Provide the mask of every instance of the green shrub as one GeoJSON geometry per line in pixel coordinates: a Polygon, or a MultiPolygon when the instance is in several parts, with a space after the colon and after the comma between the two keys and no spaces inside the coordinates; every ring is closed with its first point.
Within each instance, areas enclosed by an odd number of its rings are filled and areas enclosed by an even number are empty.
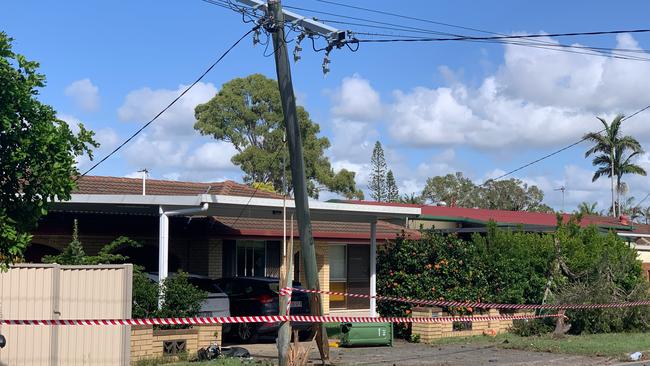
{"type": "Polygon", "coordinates": [[[534,319],[514,320],[512,326],[509,330],[510,332],[522,337],[537,336],[549,333],[553,330],[555,326],[554,324],[555,318],[547,318],[545,319],[534,319]]]}
{"type": "MultiPolygon", "coordinates": [[[[461,300],[473,301],[486,299],[488,285],[475,247],[453,236],[442,236],[427,231],[420,240],[414,240],[406,237],[398,238],[394,243],[385,245],[378,253],[378,294],[396,297],[408,297],[420,299],[461,300]]],[[[380,301],[377,306],[381,316],[409,316],[412,305],[398,302],[380,301]]],[[[407,339],[410,334],[410,328],[402,324],[396,324],[396,334],[407,339]]],[[[451,309],[460,313],[468,309],[451,309]]]]}
{"type": "MultiPolygon", "coordinates": [[[[381,295],[432,300],[476,301],[523,304],[539,304],[544,301],[558,303],[610,303],[648,299],[648,284],[642,276],[641,265],[635,250],[613,233],[604,233],[595,227],[581,228],[575,219],[566,224],[560,222],[555,233],[526,233],[516,230],[502,230],[491,224],[486,235],[475,235],[469,240],[462,240],[453,235],[442,236],[431,232],[423,232],[420,240],[402,237],[378,251],[377,290],[381,295]]],[[[626,308],[566,311],[573,334],[583,333],[634,331],[650,329],[650,317],[647,306],[626,308]]],[[[411,313],[412,304],[382,301],[377,304],[382,316],[407,316],[411,313]]],[[[543,321],[517,325],[513,330],[522,334],[534,334],[550,330],[551,322],[543,321]]],[[[409,339],[411,329],[407,326],[397,325],[396,335],[409,339]]],[[[450,314],[468,314],[475,310],[467,308],[447,308],[450,314]]]]}
{"type": "MultiPolygon", "coordinates": [[[[152,281],[140,269],[134,270],[133,281],[132,314],[133,318],[194,317],[198,315],[202,304],[205,300],[207,296],[206,292],[199,289],[188,282],[188,275],[182,271],[175,276],[166,278],[162,285],[152,281]],[[158,309],[158,300],[161,290],[163,294],[163,304],[162,308],[158,309]]],[[[158,328],[171,328],[167,326],[161,326],[158,328]]],[[[172,326],[176,328],[185,326],[172,326]]]]}

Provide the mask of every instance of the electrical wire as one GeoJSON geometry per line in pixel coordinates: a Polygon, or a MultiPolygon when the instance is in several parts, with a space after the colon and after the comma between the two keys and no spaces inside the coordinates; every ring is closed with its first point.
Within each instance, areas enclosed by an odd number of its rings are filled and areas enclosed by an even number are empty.
{"type": "Polygon", "coordinates": [[[75,181],[91,172],[101,164],[116,153],[138,135],[161,116],[197,84],[227,55],[245,38],[261,26],[258,25],[248,31],[229,47],[226,51],[222,53],[218,59],[214,62],[191,84],[186,88],[165,107],[150,120],[108,154],[75,179],[75,181]]]}
{"type": "MultiPolygon", "coordinates": [[[[235,226],[239,220],[248,206],[249,206],[253,198],[259,190],[260,186],[261,185],[256,185],[255,189],[251,195],[249,197],[246,204],[243,206],[234,222],[230,225],[235,226]]],[[[281,148],[276,151],[274,155],[271,159],[271,161],[275,161],[278,157],[280,153],[284,151],[284,146],[286,146],[286,142],[285,140],[285,145],[281,148]]],[[[283,169],[286,169],[286,166],[283,165],[283,169]]]]}
{"type": "MultiPolygon", "coordinates": [[[[618,55],[613,52],[646,53],[647,50],[635,49],[627,49],[607,48],[573,45],[559,44],[552,42],[539,39],[530,38],[525,41],[517,43],[508,43],[518,46],[545,49],[547,45],[549,50],[561,52],[573,53],[629,60],[646,61],[650,61],[650,59],[626,55],[618,55]],[[574,48],[588,51],[582,52],[569,50],[574,48]],[[601,51],[607,51],[613,54],[605,54],[601,51]]],[[[299,7],[293,6],[284,6],[287,8],[312,12],[347,19],[359,20],[379,24],[392,26],[394,30],[423,33],[447,35],[457,38],[462,38],[467,36],[407,26],[391,23],[371,20],[355,17],[299,7]]],[[[504,34],[468,27],[397,14],[345,4],[338,3],[331,1],[321,1],[328,3],[355,9],[367,11],[430,23],[495,35],[502,37],[511,37],[504,34]]],[[[330,23],[335,23],[377,28],[389,29],[389,27],[375,25],[336,21],[329,20],[330,23]]],[[[481,41],[488,43],[506,43],[505,41],[481,41]]]]}
{"type": "MultiPolygon", "coordinates": [[[[315,0],[319,2],[368,12],[385,15],[405,19],[418,21],[428,23],[449,27],[460,29],[473,31],[481,33],[502,36],[507,36],[506,34],[470,27],[422,18],[416,17],[385,11],[352,5],[329,0],[315,0]]],[[[615,49],[620,52],[643,53],[648,53],[648,50],[632,49],[615,49]]],[[[568,47],[583,48],[595,50],[612,50],[612,49],[596,47],[575,46],[561,45],[563,47],[568,47]]],[[[536,42],[545,43],[549,45],[554,45],[553,43],[536,40],[536,42]]]]}
{"type": "Polygon", "coordinates": [[[556,33],[542,34],[514,35],[499,36],[479,37],[472,36],[450,37],[445,38],[441,37],[409,39],[402,39],[398,38],[394,39],[363,39],[357,40],[357,42],[366,43],[382,43],[405,42],[431,42],[454,41],[477,40],[500,40],[523,39],[561,37],[586,36],[620,34],[649,33],[650,29],[631,29],[629,30],[617,30],[603,31],[581,32],[556,33]]]}
{"type": "MultiPolygon", "coordinates": [[[[560,153],[573,147],[587,140],[587,137],[583,137],[583,138],[577,141],[543,156],[519,167],[515,169],[509,171],[495,178],[489,179],[482,184],[483,185],[490,181],[496,181],[517,172],[560,153]]],[[[630,119],[643,112],[650,109],[650,105],[638,110],[632,114],[623,118],[620,122],[630,119]]],[[[607,129],[603,129],[595,133],[600,134],[607,129]]]]}

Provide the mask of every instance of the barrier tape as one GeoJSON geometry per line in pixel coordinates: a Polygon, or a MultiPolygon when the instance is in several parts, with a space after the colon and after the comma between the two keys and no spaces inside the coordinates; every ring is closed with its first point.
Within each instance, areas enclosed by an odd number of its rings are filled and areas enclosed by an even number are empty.
{"type": "Polygon", "coordinates": [[[82,319],[32,320],[0,320],[1,325],[43,325],[47,326],[60,325],[104,325],[108,326],[125,325],[135,326],[140,325],[201,325],[247,323],[273,323],[286,321],[308,323],[334,322],[371,323],[446,323],[460,321],[472,322],[506,320],[523,320],[543,318],[553,318],[564,317],[563,314],[534,315],[525,315],[481,316],[439,317],[364,317],[295,315],[289,316],[250,316],[228,317],[202,317],[168,318],[128,319],[82,319]]]}
{"type": "Polygon", "coordinates": [[[319,290],[315,290],[300,288],[285,288],[280,292],[289,290],[310,293],[317,293],[342,296],[360,298],[367,298],[379,300],[394,301],[414,304],[419,305],[429,305],[445,307],[462,307],[504,309],[528,309],[532,310],[539,309],[554,309],[558,310],[577,309],[621,308],[650,305],[650,300],[644,300],[629,302],[612,303],[578,304],[511,304],[457,301],[435,300],[423,300],[386,296],[378,295],[374,296],[362,294],[357,294],[319,290]]]}

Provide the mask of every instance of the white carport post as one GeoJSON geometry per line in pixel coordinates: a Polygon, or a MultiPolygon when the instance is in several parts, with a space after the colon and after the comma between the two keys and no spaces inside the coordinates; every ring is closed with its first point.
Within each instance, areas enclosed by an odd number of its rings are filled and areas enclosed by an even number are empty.
{"type": "MultiPolygon", "coordinates": [[[[168,235],[169,223],[169,218],[160,205],[159,210],[159,253],[158,276],[159,283],[163,283],[164,279],[166,279],[168,275],[168,255],[169,239],[168,235]]],[[[162,308],[163,300],[162,292],[159,296],[158,306],[162,308]]]]}
{"type": "Polygon", "coordinates": [[[376,220],[372,220],[370,224],[370,297],[370,317],[377,317],[376,304],[376,277],[377,255],[376,232],[376,228],[377,224],[376,220]]]}
{"type": "MultiPolygon", "coordinates": [[[[199,207],[176,210],[166,212],[162,206],[159,206],[159,254],[158,277],[159,283],[162,283],[168,276],[169,241],[169,216],[178,216],[194,214],[207,211],[209,207],[209,203],[205,202],[199,207]]],[[[160,292],[159,299],[159,307],[161,307],[163,303],[163,294],[160,292]]]]}

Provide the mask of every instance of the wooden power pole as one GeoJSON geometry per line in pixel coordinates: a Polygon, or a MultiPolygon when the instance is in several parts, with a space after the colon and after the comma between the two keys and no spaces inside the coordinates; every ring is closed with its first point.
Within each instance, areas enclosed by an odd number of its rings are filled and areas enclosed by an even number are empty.
{"type": "MultiPolygon", "coordinates": [[[[301,256],[303,260],[307,289],[320,289],[314,241],[313,239],[304,165],[303,151],[290,68],[288,53],[285,40],[284,23],[284,17],[280,0],[268,0],[268,13],[272,20],[272,37],[278,83],[283,111],[289,152],[295,205],[301,245],[301,256]]],[[[315,323],[314,328],[322,361],[329,360],[329,348],[326,331],[323,323],[315,323]]],[[[312,294],[311,311],[312,315],[322,315],[324,310],[320,294],[312,294]]],[[[286,304],[280,304],[281,308],[286,304]]],[[[285,346],[279,343],[279,347],[285,346]]]]}
{"type": "MultiPolygon", "coordinates": [[[[327,41],[329,50],[335,46],[340,46],[346,37],[346,33],[316,20],[283,9],[280,0],[268,0],[268,4],[262,0],[237,0],[238,2],[255,9],[264,9],[270,21],[265,24],[264,28],[272,34],[273,46],[277,77],[283,111],[290,162],[295,205],[295,210],[301,245],[301,253],[307,288],[319,290],[318,270],[310,216],[301,137],[296,109],[296,105],[284,29],[285,22],[304,29],[305,34],[323,36],[327,41]]],[[[314,328],[321,358],[324,362],[329,360],[329,348],[326,331],[323,323],[315,323],[314,328]]],[[[323,315],[323,305],[321,295],[317,293],[311,295],[311,315],[323,315]]],[[[278,346],[280,350],[286,350],[278,339],[278,346]]],[[[288,342],[288,337],[282,336],[282,342],[288,342]]],[[[281,308],[287,304],[280,304],[281,308]]]]}

